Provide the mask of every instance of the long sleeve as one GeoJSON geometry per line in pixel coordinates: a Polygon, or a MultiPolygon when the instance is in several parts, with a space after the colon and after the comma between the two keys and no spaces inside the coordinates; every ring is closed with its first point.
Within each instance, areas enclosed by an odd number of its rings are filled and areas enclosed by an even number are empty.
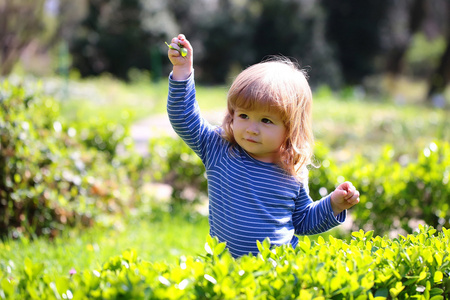
{"type": "Polygon", "coordinates": [[[317,201],[312,201],[306,190],[303,187],[296,202],[295,209],[292,219],[296,234],[303,235],[308,235],[321,233],[341,224],[345,221],[346,217],[346,210],[345,210],[335,217],[331,205],[331,200],[330,196],[325,197],[317,201]]]}
{"type": "Polygon", "coordinates": [[[171,74],[169,77],[169,91],[167,108],[169,119],[174,130],[195,153],[201,158],[204,163],[207,159],[207,150],[209,138],[213,135],[217,135],[213,127],[205,120],[200,116],[200,110],[196,101],[196,96],[194,79],[194,75],[192,74],[188,79],[181,81],[173,81],[171,74]]]}

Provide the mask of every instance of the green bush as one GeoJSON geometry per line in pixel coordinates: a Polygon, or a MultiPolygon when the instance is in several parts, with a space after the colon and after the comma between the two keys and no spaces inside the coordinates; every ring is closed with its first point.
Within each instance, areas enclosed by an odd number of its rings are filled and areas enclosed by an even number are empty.
{"type": "Polygon", "coordinates": [[[87,122],[79,122],[75,124],[75,128],[80,134],[81,141],[89,147],[108,154],[111,159],[115,157],[118,151],[119,145],[123,145],[125,138],[129,136],[129,125],[127,124],[123,125],[117,122],[109,121],[102,117],[98,117],[87,122]]]}
{"type": "Polygon", "coordinates": [[[383,234],[389,231],[404,229],[407,233],[417,225],[413,223],[422,221],[438,229],[444,226],[448,227],[450,223],[450,205],[448,201],[450,194],[449,176],[450,172],[450,142],[436,142],[423,149],[416,160],[402,165],[402,156],[396,158],[394,149],[386,147],[380,159],[374,163],[370,163],[360,156],[342,168],[342,177],[353,182],[361,192],[361,203],[352,209],[355,224],[358,228],[375,229],[377,234],[383,234]]]}
{"type": "Polygon", "coordinates": [[[152,180],[170,185],[173,189],[171,201],[172,208],[183,206],[188,203],[193,204],[197,203],[207,197],[207,183],[204,166],[199,157],[179,138],[160,137],[149,140],[149,156],[143,160],[149,170],[152,170],[152,180]]]}
{"type": "Polygon", "coordinates": [[[0,236],[9,235],[13,237],[30,234],[55,236],[67,225],[83,224],[90,225],[97,219],[112,212],[121,212],[125,209],[131,193],[127,170],[117,159],[110,160],[110,154],[87,147],[79,140],[75,129],[62,123],[59,117],[59,105],[53,99],[36,94],[28,94],[21,86],[13,86],[4,80],[0,88],[0,236]]]}
{"type": "Polygon", "coordinates": [[[0,299],[192,299],[437,299],[450,298],[450,266],[449,245],[450,231],[446,229],[436,234],[435,228],[421,227],[413,234],[392,239],[385,237],[373,237],[373,232],[354,231],[352,240],[348,242],[330,236],[327,242],[321,237],[315,242],[306,237],[301,238],[298,247],[284,246],[271,248],[268,239],[258,245],[260,252],[257,256],[249,255],[234,260],[223,243],[218,243],[217,239],[209,238],[205,246],[206,254],[198,257],[181,257],[178,265],[171,265],[160,262],[151,263],[140,259],[134,250],[127,250],[120,256],[111,257],[101,268],[79,272],[63,277],[56,277],[45,272],[45,265],[27,258],[16,270],[0,268],[0,299]]]}

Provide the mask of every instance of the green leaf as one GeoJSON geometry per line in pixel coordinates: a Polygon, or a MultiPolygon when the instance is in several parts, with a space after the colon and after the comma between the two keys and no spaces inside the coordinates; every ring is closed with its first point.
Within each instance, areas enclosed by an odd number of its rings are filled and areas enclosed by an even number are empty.
{"type": "Polygon", "coordinates": [[[25,272],[28,276],[31,279],[33,276],[33,264],[29,257],[26,257],[24,261],[24,268],[25,272]]]}
{"type": "Polygon", "coordinates": [[[437,283],[442,282],[443,278],[444,277],[442,272],[440,271],[436,271],[434,275],[434,282],[437,283]]]}
{"type": "Polygon", "coordinates": [[[373,236],[374,232],[373,230],[366,232],[364,236],[366,240],[370,240],[373,236]]]}
{"type": "Polygon", "coordinates": [[[319,245],[324,245],[325,243],[325,241],[323,237],[321,236],[319,236],[317,242],[319,245]]]}
{"type": "Polygon", "coordinates": [[[262,244],[258,239],[257,242],[257,247],[260,253],[262,253],[264,249],[263,250],[263,245],[262,244]]]}
{"type": "Polygon", "coordinates": [[[359,231],[352,232],[352,236],[356,238],[358,240],[363,240],[364,236],[364,234],[363,230],[359,230],[359,231]]]}
{"type": "Polygon", "coordinates": [[[24,269],[30,280],[31,279],[35,278],[43,271],[44,267],[44,264],[42,263],[33,263],[30,258],[26,257],[24,261],[24,269]]]}
{"type": "Polygon", "coordinates": [[[266,249],[270,249],[271,247],[271,243],[269,238],[268,237],[264,239],[263,243],[263,247],[266,249]]]}
{"type": "Polygon", "coordinates": [[[390,289],[389,288],[390,295],[394,298],[396,298],[405,287],[404,285],[403,287],[402,281],[401,283],[400,281],[396,283],[395,287],[394,287],[390,289]]]}
{"type": "Polygon", "coordinates": [[[129,262],[130,263],[135,263],[137,259],[137,254],[136,250],[132,249],[131,249],[124,251],[122,254],[123,258],[129,262]]]}
{"type": "Polygon", "coordinates": [[[14,287],[12,283],[8,280],[5,278],[3,278],[0,284],[1,287],[6,294],[7,295],[13,296],[14,294],[14,287]]]}
{"type": "Polygon", "coordinates": [[[387,288],[381,288],[377,290],[376,289],[375,296],[376,297],[385,297],[387,298],[389,294],[389,292],[387,288]]]}
{"type": "Polygon", "coordinates": [[[442,289],[438,288],[434,288],[430,290],[430,295],[434,296],[436,295],[440,295],[444,293],[444,291],[442,289]]]}
{"type": "Polygon", "coordinates": [[[217,245],[214,250],[214,255],[218,255],[222,254],[226,247],[226,243],[221,243],[217,244],[217,245]]]}

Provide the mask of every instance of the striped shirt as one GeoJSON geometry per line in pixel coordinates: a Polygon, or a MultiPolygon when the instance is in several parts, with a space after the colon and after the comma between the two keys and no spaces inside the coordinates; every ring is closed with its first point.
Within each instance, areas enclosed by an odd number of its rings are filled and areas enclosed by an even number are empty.
{"type": "Polygon", "coordinates": [[[296,235],[307,235],[321,233],[344,222],[346,218],[346,210],[335,217],[331,207],[330,195],[318,201],[312,201],[309,195],[307,184],[302,184],[276,164],[263,162],[255,159],[239,146],[231,147],[229,143],[221,137],[222,128],[211,125],[201,117],[196,99],[194,78],[193,73],[186,81],[174,81],[169,75],[169,92],[167,108],[170,121],[175,131],[184,141],[201,159],[206,169],[208,184],[210,236],[217,236],[220,242],[225,242],[231,254],[236,258],[249,253],[258,254],[257,240],[262,241],[268,237],[272,245],[291,244],[294,248],[298,242],[296,235]]]}

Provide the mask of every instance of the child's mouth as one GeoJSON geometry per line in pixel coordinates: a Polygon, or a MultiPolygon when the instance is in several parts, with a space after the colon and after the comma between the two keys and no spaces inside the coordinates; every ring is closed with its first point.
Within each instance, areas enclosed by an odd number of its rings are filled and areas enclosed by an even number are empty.
{"type": "Polygon", "coordinates": [[[258,143],[258,142],[252,139],[246,139],[247,142],[254,143],[258,143]]]}

